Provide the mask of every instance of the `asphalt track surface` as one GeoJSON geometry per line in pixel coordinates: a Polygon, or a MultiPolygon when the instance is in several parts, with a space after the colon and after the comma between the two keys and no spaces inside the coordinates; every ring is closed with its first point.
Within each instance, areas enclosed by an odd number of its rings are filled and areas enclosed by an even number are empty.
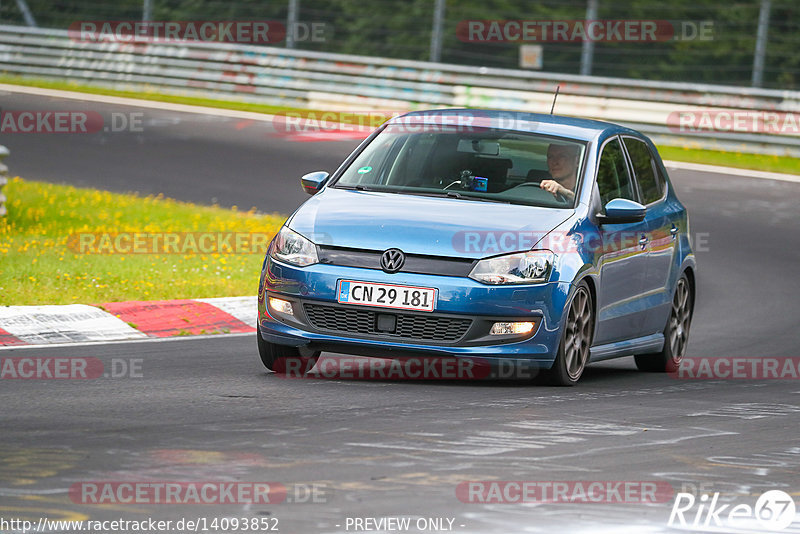
{"type": "MultiPolygon", "coordinates": [[[[4,350],[0,356],[75,356],[100,358],[107,370],[134,362],[143,375],[83,380],[3,380],[0,389],[0,514],[4,518],[149,519],[277,518],[281,533],[354,532],[353,518],[411,517],[411,532],[436,532],[415,529],[416,518],[452,518],[451,532],[673,532],[668,523],[674,498],[658,503],[470,503],[459,500],[455,489],[464,481],[663,481],[676,491],[696,489],[696,495],[720,493],[719,502],[754,505],[760,493],[775,489],[800,496],[800,380],[689,380],[637,372],[631,357],[590,366],[576,388],[533,386],[524,381],[438,381],[290,379],[263,371],[258,361],[254,336],[228,336],[219,338],[4,350]],[[97,504],[74,502],[67,493],[71,485],[92,481],[147,481],[275,482],[290,488],[290,500],[303,501],[302,489],[317,484],[317,503],[254,504],[97,504]]],[[[296,177],[310,170],[334,168],[353,146],[353,142],[295,143],[272,135],[263,127],[237,125],[237,120],[142,109],[148,127],[136,134],[94,135],[5,135],[0,141],[13,151],[9,164],[15,175],[122,191],[159,192],[181,199],[288,213],[304,199],[296,177]]],[[[690,212],[698,262],[698,295],[688,357],[797,357],[800,284],[796,275],[800,259],[800,184],[673,170],[669,175],[690,212]]],[[[112,109],[99,105],[3,94],[2,109],[112,109]]],[[[701,526],[690,530],[734,532],[730,524],[717,530],[701,526]]],[[[782,532],[800,532],[800,517],[782,532]]],[[[739,531],[765,532],[757,523],[739,531]]],[[[685,516],[693,521],[696,505],[685,516]]]]}
{"type": "Polygon", "coordinates": [[[332,171],[357,143],[307,143],[289,141],[277,134],[271,123],[245,119],[173,112],[92,102],[0,92],[0,109],[5,111],[76,112],[99,112],[105,120],[103,129],[96,133],[34,133],[0,134],[0,143],[10,147],[11,155],[6,161],[13,173],[34,180],[45,180],[121,192],[134,191],[143,194],[159,194],[187,201],[248,209],[254,207],[263,212],[289,213],[306,198],[299,185],[299,177],[306,172],[323,169],[332,171]],[[135,121],[136,127],[114,131],[117,125],[130,124],[135,121]]]}

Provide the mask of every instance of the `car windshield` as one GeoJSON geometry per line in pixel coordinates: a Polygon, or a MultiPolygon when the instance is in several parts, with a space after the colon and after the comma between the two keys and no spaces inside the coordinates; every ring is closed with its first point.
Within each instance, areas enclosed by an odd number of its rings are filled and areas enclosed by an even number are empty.
{"type": "Polygon", "coordinates": [[[572,207],[586,147],[584,142],[528,133],[487,128],[465,132],[455,128],[413,132],[400,125],[389,125],[355,158],[333,186],[341,188],[352,188],[408,194],[443,196],[483,201],[490,201],[563,208],[572,207]],[[561,186],[552,193],[539,185],[544,180],[554,180],[561,186]]]}

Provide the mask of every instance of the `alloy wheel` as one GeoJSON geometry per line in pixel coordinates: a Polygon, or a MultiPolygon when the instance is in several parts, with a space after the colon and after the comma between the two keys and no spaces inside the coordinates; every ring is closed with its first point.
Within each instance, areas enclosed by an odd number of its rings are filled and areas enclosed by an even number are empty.
{"type": "Polygon", "coordinates": [[[679,363],[682,359],[686,351],[691,315],[690,291],[686,279],[682,277],[678,281],[673,299],[669,328],[669,332],[670,336],[669,340],[672,357],[674,363],[679,363]]]}
{"type": "Polygon", "coordinates": [[[585,287],[578,287],[569,311],[566,331],[564,352],[567,372],[572,380],[577,380],[581,375],[589,357],[593,325],[592,312],[589,294],[585,287]]]}

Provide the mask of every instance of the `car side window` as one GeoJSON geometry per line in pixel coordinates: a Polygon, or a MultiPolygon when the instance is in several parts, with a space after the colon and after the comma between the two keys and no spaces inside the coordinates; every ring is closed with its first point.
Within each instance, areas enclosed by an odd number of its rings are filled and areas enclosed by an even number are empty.
{"type": "Polygon", "coordinates": [[[646,205],[660,199],[663,195],[664,191],[663,182],[660,177],[654,160],[648,146],[642,141],[638,139],[630,137],[625,137],[624,142],[629,154],[631,161],[640,189],[642,197],[642,204],[646,205]]]}
{"type": "Polygon", "coordinates": [[[602,205],[615,198],[622,198],[632,200],[636,200],[633,187],[619,140],[615,138],[607,143],[604,147],[599,161],[597,179],[597,183],[602,205]]]}

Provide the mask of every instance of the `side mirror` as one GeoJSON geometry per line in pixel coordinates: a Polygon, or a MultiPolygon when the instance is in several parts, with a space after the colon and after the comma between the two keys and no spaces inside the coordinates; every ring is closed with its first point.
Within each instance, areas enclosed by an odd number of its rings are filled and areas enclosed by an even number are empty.
{"type": "Polygon", "coordinates": [[[328,172],[324,171],[317,171],[315,172],[309,173],[301,177],[301,184],[304,191],[310,195],[316,194],[325,184],[330,176],[328,172]]]}
{"type": "Polygon", "coordinates": [[[644,219],[646,212],[646,207],[634,201],[620,198],[616,198],[608,202],[605,207],[605,213],[598,213],[597,216],[598,221],[601,225],[606,224],[619,224],[640,222],[644,219]]]}

